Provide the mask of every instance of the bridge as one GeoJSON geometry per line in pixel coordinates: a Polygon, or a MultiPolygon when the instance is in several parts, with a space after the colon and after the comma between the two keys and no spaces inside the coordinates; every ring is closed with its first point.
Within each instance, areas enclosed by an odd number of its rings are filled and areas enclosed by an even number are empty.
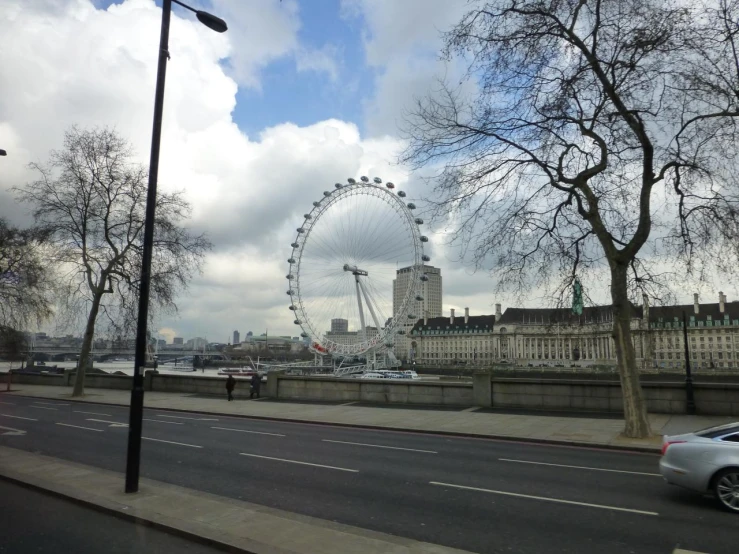
{"type": "MultiPolygon", "coordinates": [[[[196,357],[214,359],[228,359],[227,355],[221,352],[186,349],[168,349],[157,352],[157,359],[160,361],[172,360],[182,358],[191,358],[196,357]]],[[[29,356],[40,354],[44,354],[57,361],[66,360],[75,360],[80,354],[80,347],[36,347],[23,352],[29,356]]],[[[106,348],[108,349],[95,349],[91,352],[91,356],[98,361],[103,361],[113,358],[123,357],[133,359],[135,355],[135,349],[106,348]]]]}

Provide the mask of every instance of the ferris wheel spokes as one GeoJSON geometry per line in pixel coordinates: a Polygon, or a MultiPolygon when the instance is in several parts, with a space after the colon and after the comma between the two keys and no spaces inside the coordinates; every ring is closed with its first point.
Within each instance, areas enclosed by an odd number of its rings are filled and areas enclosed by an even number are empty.
{"type": "Polygon", "coordinates": [[[378,319],[371,301],[363,282],[360,280],[360,276],[366,277],[369,275],[367,271],[360,269],[355,265],[344,264],[343,268],[345,272],[351,272],[355,278],[357,299],[361,330],[363,340],[368,340],[364,315],[362,300],[363,297],[378,331],[382,329],[381,325],[378,319]]]}

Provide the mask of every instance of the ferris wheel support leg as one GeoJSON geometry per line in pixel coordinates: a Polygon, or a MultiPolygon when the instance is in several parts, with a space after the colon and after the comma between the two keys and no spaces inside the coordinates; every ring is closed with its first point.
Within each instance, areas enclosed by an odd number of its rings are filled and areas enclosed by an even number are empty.
{"type": "Polygon", "coordinates": [[[366,330],[365,323],[364,315],[361,298],[361,287],[359,279],[359,275],[355,275],[355,280],[357,295],[357,299],[360,319],[361,329],[361,333],[363,340],[367,340],[366,330]]]}
{"type": "Polygon", "coordinates": [[[356,280],[362,293],[373,320],[377,328],[378,332],[380,332],[382,328],[378,319],[376,315],[367,293],[364,285],[358,280],[356,280]]]}

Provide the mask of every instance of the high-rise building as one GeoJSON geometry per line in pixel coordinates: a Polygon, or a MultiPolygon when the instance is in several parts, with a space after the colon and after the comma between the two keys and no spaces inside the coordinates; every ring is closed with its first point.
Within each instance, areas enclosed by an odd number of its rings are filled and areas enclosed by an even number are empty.
{"type": "Polygon", "coordinates": [[[182,337],[174,337],[173,342],[174,345],[183,345],[184,343],[184,338],[182,337]]]}
{"type": "Polygon", "coordinates": [[[233,337],[232,344],[234,345],[238,345],[240,342],[240,334],[238,330],[234,330],[233,333],[233,337]]]}
{"type": "Polygon", "coordinates": [[[344,333],[348,332],[348,320],[346,319],[337,318],[331,320],[331,333],[344,333]]]}
{"type": "MultiPolygon", "coordinates": [[[[425,317],[440,317],[442,313],[442,278],[440,269],[432,266],[422,265],[422,271],[429,279],[424,281],[419,280],[417,288],[423,300],[419,301],[412,300],[408,314],[417,316],[402,323],[400,328],[406,331],[406,335],[396,335],[394,351],[396,357],[402,360],[406,360],[413,357],[409,335],[417,320],[425,317]]],[[[397,270],[396,277],[393,281],[393,315],[395,315],[402,304],[404,296],[410,285],[409,281],[413,274],[413,267],[406,267],[397,270]]]]}

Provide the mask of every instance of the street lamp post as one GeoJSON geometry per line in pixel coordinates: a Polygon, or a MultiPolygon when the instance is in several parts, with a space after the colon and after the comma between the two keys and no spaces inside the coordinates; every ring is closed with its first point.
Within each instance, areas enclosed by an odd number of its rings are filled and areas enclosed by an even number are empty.
{"type": "Polygon", "coordinates": [[[216,32],[226,32],[227,26],[223,20],[211,14],[193,8],[178,0],[163,0],[155,99],[144,229],[143,247],[135,353],[135,363],[129,415],[129,428],[125,486],[125,493],[133,493],[138,491],[140,462],[144,392],[144,378],[143,373],[147,349],[147,330],[156,199],[166,70],[169,55],[168,42],[171,10],[173,2],[195,13],[199,21],[216,32]]]}
{"type": "Polygon", "coordinates": [[[685,382],[686,386],[686,413],[693,416],[696,412],[696,408],[694,396],[692,373],[691,372],[689,351],[686,312],[682,311],[683,325],[684,346],[685,356],[685,362],[686,378],[685,382]]]}

